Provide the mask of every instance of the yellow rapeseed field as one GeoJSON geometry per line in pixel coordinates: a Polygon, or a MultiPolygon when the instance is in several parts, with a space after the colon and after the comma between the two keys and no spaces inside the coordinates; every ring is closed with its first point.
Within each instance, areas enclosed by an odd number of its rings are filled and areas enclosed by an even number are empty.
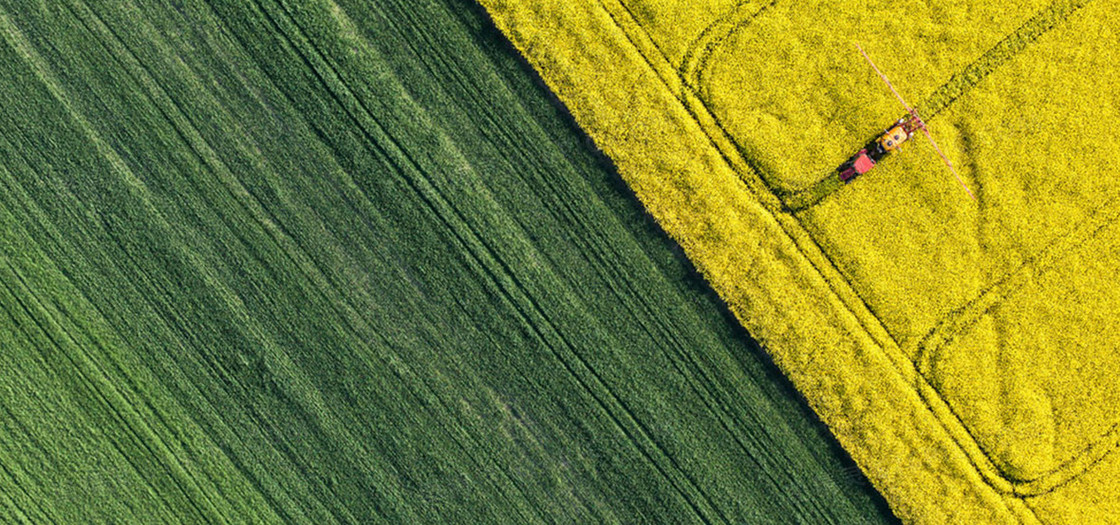
{"type": "Polygon", "coordinates": [[[1120,422],[1120,296],[1112,279],[1120,269],[1120,234],[1115,226],[1120,189],[1111,160],[1120,156],[1120,140],[1111,129],[1120,111],[1120,7],[1115,0],[824,2],[726,0],[482,0],[492,16],[606,153],[654,216],[679,243],[752,334],[759,338],[903,519],[912,522],[1120,522],[1120,422]],[[977,198],[971,200],[921,135],[871,171],[844,185],[835,168],[906,112],[855,48],[857,41],[924,117],[931,132],[977,198]]]}

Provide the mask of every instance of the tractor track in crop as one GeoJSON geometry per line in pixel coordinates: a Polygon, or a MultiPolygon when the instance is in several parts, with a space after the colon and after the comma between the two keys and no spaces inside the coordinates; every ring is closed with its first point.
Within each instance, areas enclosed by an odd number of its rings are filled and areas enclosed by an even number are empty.
{"type": "Polygon", "coordinates": [[[708,63],[717,50],[722,47],[725,41],[766,10],[772,8],[779,0],[774,0],[764,3],[760,0],[741,0],[721,17],[706,27],[689,45],[680,66],[679,73],[684,83],[696,92],[699,92],[703,83],[702,78],[706,73],[708,63]]]}
{"type": "Polygon", "coordinates": [[[926,119],[932,119],[958,99],[966,94],[987,77],[1009,61],[1017,56],[1040,37],[1059,25],[1092,0],[1058,0],[1038,13],[979,57],[968,66],[953,76],[916,108],[919,114],[926,119]]]}
{"type": "MultiPolygon", "coordinates": [[[[1042,36],[1060,25],[1092,0],[1057,0],[1037,13],[959,72],[954,75],[915,108],[927,123],[981,83],[986,78],[1021,53],[1042,36]]],[[[834,171],[805,189],[789,192],[774,190],[790,212],[795,213],[805,211],[845,186],[834,171]]]]}

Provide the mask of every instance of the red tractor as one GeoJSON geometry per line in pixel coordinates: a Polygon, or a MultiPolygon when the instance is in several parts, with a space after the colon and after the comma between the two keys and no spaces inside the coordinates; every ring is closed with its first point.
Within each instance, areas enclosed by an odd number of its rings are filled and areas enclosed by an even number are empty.
{"type": "Polygon", "coordinates": [[[869,171],[888,153],[899,149],[903,143],[909,139],[915,131],[920,130],[925,134],[934,148],[962,187],[974,201],[975,197],[956,171],[952,163],[937,145],[922,119],[914,109],[908,105],[887,78],[879,69],[862,47],[856,44],[856,46],[897,99],[907,110],[909,114],[898,121],[838,168],[840,181],[849,182],[854,178],[869,171]]]}
{"type": "Polygon", "coordinates": [[[920,126],[919,121],[914,116],[908,118],[902,118],[889,128],[884,131],[880,136],[858,152],[850,159],[839,167],[840,179],[846,182],[871,170],[887,153],[895,151],[901,148],[902,143],[906,142],[920,126]]]}
{"type": "Polygon", "coordinates": [[[914,131],[920,129],[920,122],[913,116],[910,118],[899,119],[876,139],[845,162],[837,169],[840,173],[840,180],[846,182],[869,171],[890,152],[900,149],[906,141],[914,135],[914,131]]]}

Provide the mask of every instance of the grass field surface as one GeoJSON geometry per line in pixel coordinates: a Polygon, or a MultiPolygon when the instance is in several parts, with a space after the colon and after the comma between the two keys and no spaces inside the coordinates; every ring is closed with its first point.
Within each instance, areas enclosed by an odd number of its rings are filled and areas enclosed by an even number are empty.
{"type": "Polygon", "coordinates": [[[1111,522],[1119,519],[1120,397],[1115,396],[1120,299],[1110,278],[1120,266],[1116,251],[1116,181],[1108,168],[1120,142],[1097,131],[1117,113],[1120,18],[1114,2],[1066,0],[1012,2],[805,2],[605,0],[483,0],[495,19],[607,155],[661,225],[674,237],[751,333],[756,334],[904,520],[918,522],[1111,522]],[[906,112],[855,46],[861,44],[923,118],[976,197],[971,199],[921,134],[866,175],[843,185],[835,169],[906,112]]]}
{"type": "Polygon", "coordinates": [[[0,2],[0,367],[0,521],[35,523],[605,523],[882,523],[894,520],[882,501],[822,426],[564,114],[474,3],[464,0],[0,2]]]}

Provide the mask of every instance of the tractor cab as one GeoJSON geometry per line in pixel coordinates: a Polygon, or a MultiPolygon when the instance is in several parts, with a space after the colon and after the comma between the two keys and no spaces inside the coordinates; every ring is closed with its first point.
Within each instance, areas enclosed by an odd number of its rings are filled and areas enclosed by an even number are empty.
{"type": "Polygon", "coordinates": [[[904,142],[908,140],[912,134],[912,130],[908,130],[904,120],[900,120],[896,125],[884,132],[877,141],[880,147],[887,152],[892,152],[898,150],[904,142]]]}

